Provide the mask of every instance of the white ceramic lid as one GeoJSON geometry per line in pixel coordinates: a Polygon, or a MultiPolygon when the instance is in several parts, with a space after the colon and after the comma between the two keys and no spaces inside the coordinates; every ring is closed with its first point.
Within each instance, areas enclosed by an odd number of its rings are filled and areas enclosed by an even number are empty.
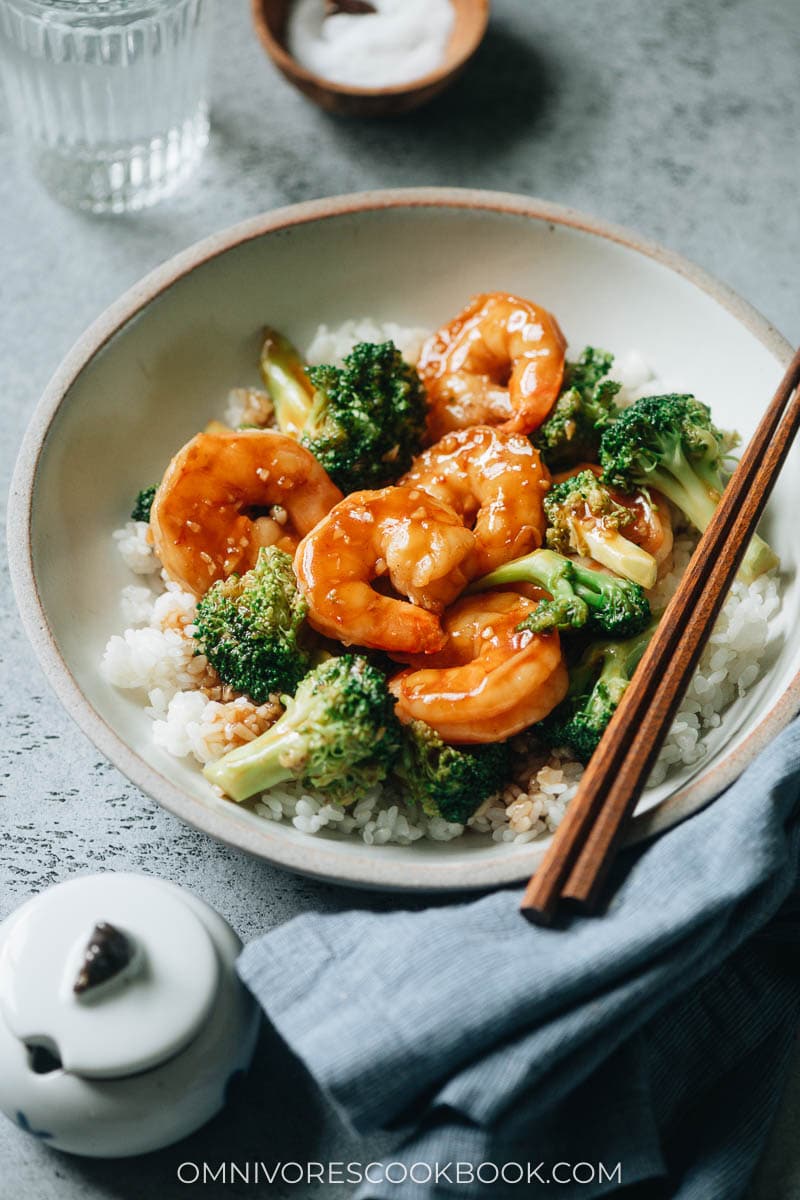
{"type": "Polygon", "coordinates": [[[93,1079],[127,1076],[150,1068],[178,1052],[194,1037],[208,1016],[218,989],[220,967],[213,943],[202,921],[173,889],[152,878],[122,873],[74,879],[50,889],[25,904],[0,930],[0,1015],[15,1037],[31,1045],[41,1044],[58,1055],[65,1070],[93,1079]],[[96,924],[106,922],[130,939],[134,953],[131,962],[108,981],[77,994],[74,987],[96,924]]]}

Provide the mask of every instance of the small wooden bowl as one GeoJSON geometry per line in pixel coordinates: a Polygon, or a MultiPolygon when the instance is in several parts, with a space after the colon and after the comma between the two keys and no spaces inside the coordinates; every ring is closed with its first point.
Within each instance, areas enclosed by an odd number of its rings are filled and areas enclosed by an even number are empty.
{"type": "Polygon", "coordinates": [[[454,29],[442,63],[435,71],[408,83],[386,88],[359,88],[332,82],[302,67],[289,53],[285,44],[286,21],[292,0],[251,0],[253,18],[257,33],[267,53],[286,78],[301,91],[326,111],[348,116],[375,117],[398,115],[412,110],[428,102],[453,82],[477,50],[485,34],[489,17],[489,0],[452,0],[455,11],[454,29]]]}

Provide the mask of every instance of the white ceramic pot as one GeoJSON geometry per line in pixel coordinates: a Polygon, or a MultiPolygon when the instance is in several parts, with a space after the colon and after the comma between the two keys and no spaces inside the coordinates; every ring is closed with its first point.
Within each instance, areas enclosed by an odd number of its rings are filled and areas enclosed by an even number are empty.
{"type": "Polygon", "coordinates": [[[222,1108],[230,1081],[250,1065],[260,1021],[257,1005],[236,976],[233,965],[242,944],[227,923],[209,906],[171,883],[135,874],[105,874],[69,880],[31,899],[0,925],[0,1110],[29,1134],[60,1150],[91,1156],[114,1157],[144,1153],[167,1145],[193,1132],[222,1108]]]}

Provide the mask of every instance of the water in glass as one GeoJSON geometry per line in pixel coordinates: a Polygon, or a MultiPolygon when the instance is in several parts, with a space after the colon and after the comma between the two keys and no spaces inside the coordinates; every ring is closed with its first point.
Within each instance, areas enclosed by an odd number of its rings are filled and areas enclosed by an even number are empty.
{"type": "Polygon", "coordinates": [[[188,175],[202,153],[208,137],[207,73],[212,17],[209,0],[0,0],[0,65],[12,114],[35,170],[50,191],[66,203],[96,212],[124,212],[147,206],[173,190],[188,175]]]}

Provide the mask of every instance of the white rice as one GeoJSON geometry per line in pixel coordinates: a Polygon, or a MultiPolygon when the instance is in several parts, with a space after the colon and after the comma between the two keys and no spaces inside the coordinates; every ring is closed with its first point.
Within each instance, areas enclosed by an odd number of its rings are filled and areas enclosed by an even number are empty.
{"type": "Polygon", "coordinates": [[[235,429],[241,426],[252,426],[265,427],[271,424],[274,414],[274,407],[269,394],[262,390],[254,388],[235,388],[229,392],[224,417],[224,423],[235,429]]]}
{"type": "Polygon", "coordinates": [[[245,696],[236,696],[229,699],[211,697],[208,690],[180,690],[173,693],[162,716],[155,716],[158,710],[151,704],[150,712],[155,718],[153,736],[155,743],[177,758],[193,756],[200,763],[214,761],[232,749],[256,738],[273,724],[283,711],[277,697],[262,705],[256,705],[245,696]]]}
{"type": "MultiPolygon", "coordinates": [[[[109,639],[100,672],[113,686],[139,693],[152,720],[154,742],[173,756],[207,763],[262,733],[282,712],[277,697],[260,706],[224,687],[192,639],[195,599],[161,573],[146,523],[130,521],[112,536],[125,563],[135,575],[147,577],[148,587],[136,582],[123,588],[120,603],[124,632],[109,639]]],[[[749,586],[734,584],[649,781],[653,787],[678,770],[696,767],[708,752],[708,736],[721,725],[723,713],[757,681],[769,641],[771,620],[780,608],[779,580],[772,574],[749,586]]],[[[254,800],[254,811],[268,821],[290,821],[300,832],[358,836],[366,843],[408,845],[421,838],[444,842],[465,834],[465,826],[426,816],[408,807],[390,785],[378,785],[352,809],[344,810],[296,782],[275,788],[254,800]]],[[[468,823],[469,831],[501,842],[526,843],[555,831],[577,786],[584,768],[566,752],[532,751],[525,737],[515,740],[514,779],[486,801],[468,823]]],[[[306,355],[311,362],[340,361],[358,341],[394,340],[409,361],[416,362],[425,331],[365,320],[346,321],[339,329],[318,328],[306,355]]],[[[665,380],[657,380],[641,356],[632,352],[616,360],[613,375],[624,385],[617,400],[624,406],[640,396],[673,389],[665,380]]],[[[650,594],[655,612],[664,608],[687,565],[698,536],[677,526],[671,571],[650,594]]],[[[236,389],[229,394],[226,421],[233,426],[269,412],[263,394],[253,389],[236,389]]]]}
{"type": "Polygon", "coordinates": [[[112,536],[126,565],[135,575],[153,575],[162,568],[153,548],[149,525],[145,522],[129,520],[124,527],[114,532],[112,536]]]}
{"type": "Polygon", "coordinates": [[[340,363],[358,342],[379,343],[391,339],[408,362],[414,364],[418,361],[422,345],[430,332],[424,329],[404,327],[391,322],[379,324],[369,318],[347,320],[333,330],[323,324],[317,330],[306,352],[306,360],[311,364],[340,363]]]}

